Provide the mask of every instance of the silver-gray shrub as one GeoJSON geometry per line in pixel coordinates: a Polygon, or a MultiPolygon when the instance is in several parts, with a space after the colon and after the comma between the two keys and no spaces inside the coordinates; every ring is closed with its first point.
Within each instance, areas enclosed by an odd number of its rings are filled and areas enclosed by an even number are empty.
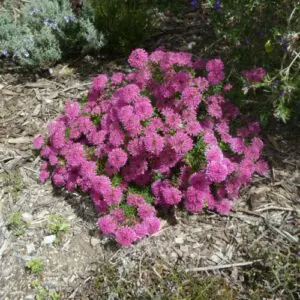
{"type": "Polygon", "coordinates": [[[12,0],[6,0],[4,4],[4,9],[0,10],[0,56],[3,61],[18,65],[27,68],[47,68],[63,58],[67,58],[78,55],[98,52],[104,45],[104,36],[96,30],[93,24],[93,13],[87,5],[82,10],[79,15],[75,15],[68,0],[33,0],[25,4],[20,7],[20,13],[16,19],[12,9],[12,0]]]}

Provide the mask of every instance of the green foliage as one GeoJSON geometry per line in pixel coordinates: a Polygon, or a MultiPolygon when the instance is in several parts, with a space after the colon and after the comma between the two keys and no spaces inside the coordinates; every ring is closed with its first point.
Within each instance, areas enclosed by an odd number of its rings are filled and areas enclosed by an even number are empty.
{"type": "Polygon", "coordinates": [[[8,220],[6,224],[9,230],[13,231],[12,232],[15,236],[19,236],[23,235],[27,226],[27,224],[26,222],[22,220],[21,214],[19,212],[15,211],[9,215],[8,220]]]}
{"type": "Polygon", "coordinates": [[[63,217],[59,216],[53,215],[49,217],[48,222],[48,229],[50,233],[58,235],[60,232],[64,232],[68,231],[69,227],[69,225],[66,220],[63,217]]]}
{"type": "Polygon", "coordinates": [[[154,198],[152,195],[151,191],[151,187],[149,186],[139,186],[134,184],[130,184],[128,188],[128,193],[138,194],[139,195],[143,196],[146,202],[150,204],[153,204],[154,202],[154,198]]]}
{"type": "Polygon", "coordinates": [[[88,8],[84,9],[78,17],[73,14],[69,0],[34,0],[23,4],[20,8],[20,13],[16,20],[12,17],[13,13],[11,1],[6,1],[6,10],[0,12],[0,52],[5,61],[9,60],[16,64],[26,68],[47,68],[63,58],[81,54],[97,52],[104,44],[104,40],[103,35],[97,32],[92,22],[93,13],[88,13],[88,8]]]}
{"type": "Polygon", "coordinates": [[[217,56],[222,51],[222,57],[232,65],[232,76],[236,76],[238,84],[242,84],[237,71],[258,66],[264,67],[270,75],[262,85],[246,86],[245,95],[239,95],[244,100],[240,103],[243,110],[258,115],[263,123],[267,124],[271,116],[286,122],[293,118],[300,120],[299,105],[300,85],[300,53],[300,1],[276,0],[267,1],[259,0],[233,0],[223,1],[220,10],[214,10],[215,1],[208,0],[212,9],[211,14],[212,21],[210,25],[213,33],[209,30],[205,42],[212,43],[217,42],[217,46],[213,47],[217,56]]]}
{"type": "Polygon", "coordinates": [[[56,237],[55,243],[60,244],[62,240],[62,235],[69,230],[69,225],[66,220],[63,217],[59,216],[53,215],[49,217],[48,222],[48,229],[49,233],[54,234],[56,237]]]}
{"type": "Polygon", "coordinates": [[[36,294],[35,299],[38,300],[47,300],[45,299],[53,300],[57,300],[61,299],[59,293],[58,293],[54,290],[49,290],[44,287],[39,279],[36,279],[31,282],[31,286],[36,290],[36,294]]]}
{"type": "Polygon", "coordinates": [[[27,262],[26,265],[27,268],[30,272],[38,275],[39,274],[43,271],[44,265],[41,259],[39,258],[33,258],[27,262]]]}
{"type": "Polygon", "coordinates": [[[195,171],[200,169],[203,168],[206,161],[205,156],[205,144],[203,141],[202,136],[199,135],[195,144],[195,145],[191,151],[186,154],[185,160],[189,167],[190,166],[195,171]]]}
{"type": "Polygon", "coordinates": [[[107,49],[115,53],[129,54],[130,50],[141,45],[145,40],[154,30],[156,26],[154,16],[156,15],[150,9],[146,1],[140,1],[141,3],[137,4],[137,1],[133,0],[122,1],[116,0],[92,0],[90,1],[95,12],[95,23],[97,28],[103,32],[107,39],[107,49]]]}
{"type": "Polygon", "coordinates": [[[136,216],[137,214],[137,208],[135,206],[124,204],[126,203],[122,203],[118,206],[123,209],[124,213],[127,218],[132,216],[136,216]]]}
{"type": "Polygon", "coordinates": [[[112,186],[115,187],[119,186],[122,181],[122,177],[119,173],[117,174],[116,174],[111,178],[112,186]]]}

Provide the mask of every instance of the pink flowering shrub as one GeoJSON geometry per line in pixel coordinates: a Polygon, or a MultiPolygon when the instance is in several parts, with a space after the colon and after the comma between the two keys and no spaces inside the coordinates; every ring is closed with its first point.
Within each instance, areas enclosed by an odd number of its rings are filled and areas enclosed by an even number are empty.
{"type": "Polygon", "coordinates": [[[232,89],[231,84],[224,82],[224,65],[220,59],[213,59],[201,64],[193,62],[190,53],[165,52],[159,49],[150,54],[141,49],[137,49],[129,56],[129,64],[136,69],[128,74],[116,73],[110,78],[102,74],[95,78],[85,103],[71,100],[66,103],[64,113],[49,124],[49,133],[45,140],[40,136],[35,139],[34,147],[39,150],[43,161],[41,165],[40,180],[44,182],[49,178],[55,186],[63,187],[70,192],[78,190],[89,194],[99,214],[98,227],[103,234],[111,236],[122,245],[127,246],[160,230],[160,222],[156,215],[156,208],[160,206],[169,207],[181,204],[191,213],[198,213],[206,207],[223,215],[230,213],[233,200],[237,198],[240,188],[250,183],[253,173],[264,174],[268,169],[266,161],[260,160],[264,142],[258,137],[260,129],[259,123],[248,120],[226,97],[226,92],[232,89]]]}

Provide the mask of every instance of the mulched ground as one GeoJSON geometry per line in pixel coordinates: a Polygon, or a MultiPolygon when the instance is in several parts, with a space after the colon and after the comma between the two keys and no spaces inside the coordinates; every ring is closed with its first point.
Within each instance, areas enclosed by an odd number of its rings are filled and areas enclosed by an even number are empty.
{"type": "MultiPolygon", "coordinates": [[[[99,60],[97,64],[88,56],[74,67],[58,66],[52,70],[52,77],[42,78],[10,74],[0,75],[0,299],[33,299],[41,291],[31,283],[38,278],[49,299],[49,291],[54,290],[60,293],[62,299],[139,299],[163,299],[167,292],[159,283],[156,290],[150,285],[164,280],[165,273],[171,273],[175,270],[201,278],[205,275],[222,275],[228,285],[232,288],[234,297],[246,299],[250,293],[264,292],[279,299],[293,299],[296,293],[300,270],[295,268],[292,258],[299,254],[300,175],[300,137],[283,126],[275,125],[273,131],[265,136],[266,144],[265,154],[270,163],[271,171],[268,177],[255,176],[252,184],[243,190],[230,215],[226,218],[210,212],[192,216],[179,210],[175,212],[177,224],[173,225],[164,220],[160,233],[129,248],[120,248],[106,238],[99,235],[95,225],[97,217],[89,199],[77,195],[54,191],[50,184],[40,185],[38,181],[39,160],[31,150],[31,140],[36,134],[45,131],[47,122],[61,112],[65,101],[70,98],[78,98],[85,94],[90,83],[89,79],[94,74],[119,70],[124,67],[124,61],[99,60]],[[53,242],[48,228],[49,216],[61,215],[69,225],[69,230],[61,236],[61,243],[53,242]],[[45,266],[40,275],[35,275],[26,269],[26,263],[33,258],[40,258],[45,266]],[[262,276],[273,270],[286,270],[291,277],[284,280],[280,272],[275,279],[262,276]],[[16,212],[20,214],[21,222],[17,227],[9,226],[11,215],[16,212]],[[133,294],[120,291],[120,282],[126,283],[133,294]],[[107,266],[114,267],[114,276],[110,277],[107,266]],[[100,273],[102,282],[95,287],[95,278],[99,278],[100,273]],[[289,290],[291,297],[286,298],[289,290]]],[[[175,49],[185,50],[192,47],[193,35],[197,39],[197,32],[191,32],[184,38],[181,33],[175,34],[171,31],[160,37],[166,45],[175,49]]],[[[203,299],[177,297],[176,288],[172,299],[203,299]]]]}

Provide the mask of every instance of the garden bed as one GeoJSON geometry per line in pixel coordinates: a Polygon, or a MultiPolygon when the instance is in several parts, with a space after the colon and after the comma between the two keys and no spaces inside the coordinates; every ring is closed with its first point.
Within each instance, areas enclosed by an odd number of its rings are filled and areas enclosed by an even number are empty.
{"type": "MultiPolygon", "coordinates": [[[[33,74],[23,76],[8,72],[0,76],[0,271],[0,299],[7,299],[48,299],[56,299],[58,293],[61,299],[215,299],[257,299],[268,298],[297,299],[299,288],[299,260],[300,168],[299,133],[290,131],[288,127],[277,124],[265,136],[266,147],[264,153],[270,164],[270,174],[266,177],[255,176],[251,185],[243,189],[230,214],[224,217],[209,211],[193,216],[176,208],[173,219],[163,219],[161,230],[156,234],[128,248],[121,248],[108,238],[101,236],[96,228],[97,216],[90,198],[54,190],[49,182],[43,185],[38,182],[40,159],[32,152],[32,139],[36,134],[46,132],[46,123],[60,114],[67,99],[80,98],[86,93],[92,77],[99,73],[110,73],[123,70],[126,63],[123,58],[112,61],[102,58],[97,61],[87,57],[71,66],[59,65],[52,69],[50,77],[39,77],[33,74]],[[56,232],[49,224],[54,216],[59,216],[56,232]],[[29,263],[36,258],[35,265],[37,273],[29,263]]],[[[196,11],[192,11],[185,16],[189,21],[173,20],[151,44],[150,49],[163,45],[168,49],[185,51],[190,49],[198,57],[207,52],[208,48],[201,48],[201,32],[205,27],[196,11]]]]}
{"type": "MultiPolygon", "coordinates": [[[[90,293],[91,299],[95,299],[95,293],[107,295],[116,294],[121,285],[125,296],[129,291],[122,281],[135,282],[131,292],[137,295],[167,293],[168,287],[162,286],[160,291],[147,284],[148,276],[155,277],[154,282],[172,274],[177,270],[194,274],[199,281],[205,274],[222,275],[226,283],[234,294],[248,295],[253,290],[264,291],[266,295],[279,292],[287,288],[286,284],[297,284],[297,273],[293,261],[299,236],[299,200],[300,180],[299,171],[300,153],[298,148],[299,136],[288,134],[284,127],[278,127],[267,138],[266,154],[271,164],[271,174],[269,178],[255,177],[251,186],[244,189],[239,199],[235,202],[232,213],[225,218],[213,213],[206,213],[190,216],[184,212],[176,210],[176,225],[164,221],[160,233],[129,248],[119,248],[107,238],[101,237],[95,228],[97,216],[89,199],[75,194],[54,193],[50,184],[40,185],[38,181],[39,160],[31,150],[32,137],[45,129],[45,124],[62,110],[64,102],[69,98],[77,98],[86,93],[89,82],[80,80],[80,76],[75,73],[64,75],[61,70],[61,76],[48,79],[41,78],[36,81],[16,80],[15,76],[9,74],[1,76],[0,91],[2,99],[0,136],[1,148],[1,238],[0,243],[1,265],[0,296],[4,299],[32,299],[39,290],[31,284],[38,277],[45,290],[57,290],[64,298],[85,299],[86,293],[90,293]],[[49,217],[54,215],[62,216],[69,225],[69,230],[62,235],[60,244],[51,241],[51,234],[48,227],[49,217]],[[280,283],[266,277],[267,271],[258,271],[273,268],[278,271],[287,263],[286,269],[291,271],[290,278],[280,278],[280,283]],[[40,258],[45,267],[39,276],[33,275],[26,267],[26,262],[34,257],[40,258]],[[5,225],[16,211],[21,217],[21,222],[8,230],[5,225]],[[260,276],[251,283],[244,280],[246,270],[260,276]],[[100,285],[94,284],[99,275],[103,277],[100,285]],[[246,263],[246,266],[234,267],[240,263],[246,263]],[[114,278],[115,282],[104,281],[107,275],[107,280],[114,278]],[[104,270],[109,268],[113,275],[104,270]],[[280,260],[277,264],[276,256],[280,260]]],[[[110,64],[105,71],[119,69],[116,65],[110,64]]]]}

